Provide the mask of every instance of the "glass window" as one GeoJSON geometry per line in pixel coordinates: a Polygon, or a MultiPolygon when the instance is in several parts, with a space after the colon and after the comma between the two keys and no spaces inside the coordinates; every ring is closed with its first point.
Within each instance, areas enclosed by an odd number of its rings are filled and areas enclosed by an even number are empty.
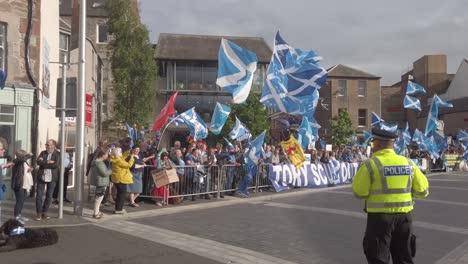
{"type": "Polygon", "coordinates": [[[217,69],[216,65],[211,65],[207,64],[209,65],[204,65],[203,70],[203,76],[204,86],[205,90],[212,91],[216,91],[217,89],[216,83],[217,75],[217,69]]]}
{"type": "MultiPolygon", "coordinates": [[[[67,58],[67,62],[69,62],[69,42],[70,36],[66,34],[60,33],[59,46],[59,62],[62,63],[66,60],[64,59],[67,58]]],[[[61,67],[61,64],[60,65],[61,67]]]]}
{"type": "Polygon", "coordinates": [[[6,48],[7,40],[7,34],[6,36],[7,31],[6,27],[6,23],[0,22],[0,70],[6,71],[6,60],[7,56],[6,52],[7,52],[6,48]]]}
{"type": "Polygon", "coordinates": [[[361,126],[367,126],[367,109],[358,109],[358,125],[361,126]]]}
{"type": "Polygon", "coordinates": [[[106,92],[104,92],[102,96],[102,110],[103,114],[107,115],[108,113],[108,96],[106,92]]]}
{"type": "Polygon", "coordinates": [[[358,95],[359,96],[363,97],[366,96],[367,83],[366,80],[359,80],[358,95]]]}
{"type": "Polygon", "coordinates": [[[97,30],[96,34],[97,38],[97,43],[108,43],[108,34],[109,28],[107,24],[98,24],[97,26],[97,30]]]}
{"type": "Polygon", "coordinates": [[[15,122],[15,108],[14,106],[0,105],[0,124],[14,124],[15,122]]]}
{"type": "Polygon", "coordinates": [[[185,90],[189,89],[187,87],[187,66],[183,65],[176,64],[176,89],[179,90],[185,90]]]}
{"type": "Polygon", "coordinates": [[[338,83],[338,96],[346,96],[347,88],[347,84],[346,80],[339,80],[338,83]]]}

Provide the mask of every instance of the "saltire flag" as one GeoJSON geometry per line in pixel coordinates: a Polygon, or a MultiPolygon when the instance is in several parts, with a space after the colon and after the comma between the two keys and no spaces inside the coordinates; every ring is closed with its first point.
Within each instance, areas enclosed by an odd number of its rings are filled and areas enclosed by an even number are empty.
{"type": "Polygon", "coordinates": [[[131,140],[130,145],[129,147],[132,148],[134,144],[133,140],[135,137],[135,131],[126,121],[127,135],[131,140]]]}
{"type": "Polygon", "coordinates": [[[195,107],[194,107],[190,109],[181,114],[180,116],[184,121],[184,122],[188,127],[190,131],[190,135],[192,136],[194,141],[195,141],[206,138],[208,135],[208,129],[205,123],[201,117],[195,112],[195,107]]]}
{"type": "Polygon", "coordinates": [[[459,142],[463,142],[468,143],[468,132],[467,132],[463,130],[459,130],[457,134],[457,139],[459,142]]]}
{"type": "Polygon", "coordinates": [[[397,140],[396,140],[393,148],[396,154],[401,155],[405,155],[406,149],[405,143],[403,138],[402,137],[398,137],[397,140]]]}
{"type": "Polygon", "coordinates": [[[314,138],[318,138],[318,131],[321,127],[318,123],[316,119],[313,117],[309,117],[308,119],[312,130],[312,134],[316,137],[314,138]]]}
{"type": "Polygon", "coordinates": [[[406,94],[407,95],[415,95],[420,93],[424,93],[425,94],[426,92],[423,86],[420,85],[414,82],[410,81],[408,81],[407,89],[406,94]]]}
{"type": "Polygon", "coordinates": [[[437,94],[434,94],[433,100],[432,100],[426,123],[425,135],[427,136],[432,132],[436,130],[438,122],[438,111],[439,107],[446,108],[454,107],[453,106],[453,104],[444,102],[444,101],[437,96],[437,94]]]}
{"type": "Polygon", "coordinates": [[[232,94],[234,103],[238,104],[246,101],[250,92],[253,80],[254,73],[257,67],[257,58],[256,54],[248,50],[244,49],[232,42],[223,38],[220,45],[218,63],[218,76],[216,84],[232,94]]]}
{"type": "Polygon", "coordinates": [[[0,90],[3,90],[6,84],[7,74],[7,72],[3,70],[0,70],[0,90]]]}
{"type": "Polygon", "coordinates": [[[291,162],[297,169],[301,167],[302,167],[303,164],[305,160],[305,158],[303,150],[301,146],[293,135],[291,135],[289,139],[290,140],[280,142],[280,144],[283,149],[288,156],[288,157],[291,162]]]}
{"type": "Polygon", "coordinates": [[[236,122],[234,127],[233,130],[229,133],[229,137],[233,140],[236,139],[234,140],[242,141],[242,140],[250,138],[251,136],[250,132],[240,120],[239,120],[236,115],[236,122]]]}
{"type": "Polygon", "coordinates": [[[325,84],[328,72],[317,64],[321,59],[314,51],[304,51],[299,49],[295,49],[283,40],[277,31],[274,44],[274,49],[267,72],[267,76],[262,91],[260,102],[270,108],[281,112],[304,116],[311,118],[315,112],[319,96],[318,90],[325,84]]]}
{"type": "Polygon", "coordinates": [[[228,106],[217,102],[214,110],[209,130],[214,134],[219,135],[232,109],[228,106]]]}
{"type": "Polygon", "coordinates": [[[170,116],[174,114],[175,114],[174,103],[175,103],[178,92],[175,92],[170,98],[157,117],[154,122],[152,131],[157,131],[161,129],[167,122],[170,116]]]}
{"type": "Polygon", "coordinates": [[[420,111],[422,110],[421,105],[421,104],[418,98],[408,95],[407,94],[404,98],[404,103],[403,101],[404,108],[411,109],[415,109],[420,111]]]}
{"type": "Polygon", "coordinates": [[[387,123],[379,116],[376,113],[372,112],[371,121],[371,126],[374,128],[380,129],[392,132],[396,132],[398,128],[398,125],[396,124],[391,124],[387,123]]]}
{"type": "Polygon", "coordinates": [[[424,144],[425,140],[425,136],[424,135],[421,131],[416,128],[414,132],[412,140],[418,144],[424,144]]]}
{"type": "Polygon", "coordinates": [[[464,160],[468,160],[468,144],[462,144],[463,151],[464,149],[463,156],[464,160]]]}
{"type": "Polygon", "coordinates": [[[427,137],[424,143],[426,149],[429,153],[432,159],[437,159],[440,157],[439,153],[439,149],[437,144],[435,141],[433,136],[427,137]]]}
{"type": "Polygon", "coordinates": [[[230,150],[234,149],[234,145],[228,140],[224,137],[223,138],[226,142],[228,146],[229,151],[230,150]]]}
{"type": "Polygon", "coordinates": [[[247,155],[247,166],[254,166],[256,167],[260,158],[260,156],[262,152],[262,146],[264,142],[265,135],[265,131],[263,131],[259,136],[252,141],[250,142],[250,146],[247,155]]]}
{"type": "Polygon", "coordinates": [[[404,141],[406,146],[410,144],[412,139],[411,136],[409,129],[409,124],[407,121],[406,126],[406,127],[404,131],[402,132],[404,141]]]}
{"type": "Polygon", "coordinates": [[[437,133],[438,132],[433,132],[431,135],[433,136],[434,140],[436,143],[440,151],[444,151],[444,150],[448,149],[447,138],[447,137],[442,136],[437,133]]]}
{"type": "Polygon", "coordinates": [[[177,112],[176,110],[175,114],[169,117],[169,122],[174,122],[175,125],[178,126],[184,123],[184,120],[181,118],[180,117],[177,113],[177,112]]]}
{"type": "Polygon", "coordinates": [[[303,117],[302,123],[301,124],[298,129],[298,133],[301,138],[301,144],[302,148],[306,149],[308,146],[314,142],[316,138],[314,135],[308,119],[307,117],[303,117]]]}
{"type": "Polygon", "coordinates": [[[370,142],[372,138],[372,132],[369,130],[367,130],[363,132],[364,141],[362,145],[364,148],[368,148],[367,147],[370,142]]]}

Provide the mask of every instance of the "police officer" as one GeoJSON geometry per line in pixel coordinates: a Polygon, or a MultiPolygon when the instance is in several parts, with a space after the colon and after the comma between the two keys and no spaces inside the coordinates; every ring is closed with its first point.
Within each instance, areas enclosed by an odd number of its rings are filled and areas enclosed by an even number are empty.
{"type": "Polygon", "coordinates": [[[390,255],[394,264],[412,264],[416,249],[416,238],[412,233],[412,223],[413,197],[424,198],[428,196],[428,182],[426,177],[410,159],[396,154],[393,149],[394,141],[398,136],[394,133],[379,129],[372,129],[373,139],[373,156],[362,164],[353,179],[352,186],[354,195],[360,199],[364,199],[366,203],[365,211],[367,212],[367,224],[363,242],[363,247],[368,263],[390,263],[390,255]]]}

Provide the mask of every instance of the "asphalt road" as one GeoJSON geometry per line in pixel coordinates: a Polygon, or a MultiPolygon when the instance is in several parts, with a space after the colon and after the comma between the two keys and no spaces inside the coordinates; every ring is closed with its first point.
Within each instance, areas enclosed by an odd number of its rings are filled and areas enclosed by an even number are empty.
{"type": "MultiPolygon", "coordinates": [[[[192,208],[188,206],[175,210],[167,209],[120,217],[108,217],[106,221],[78,226],[57,228],[60,235],[60,244],[39,249],[25,250],[0,254],[1,263],[206,263],[355,263],[365,263],[361,245],[366,216],[362,211],[363,204],[354,198],[349,187],[335,189],[322,190],[310,190],[284,195],[263,196],[255,199],[239,199],[202,205],[192,208]]],[[[417,200],[414,213],[415,232],[418,238],[418,247],[416,263],[468,263],[468,174],[453,173],[429,177],[430,185],[430,197],[425,200],[417,200]]]]}

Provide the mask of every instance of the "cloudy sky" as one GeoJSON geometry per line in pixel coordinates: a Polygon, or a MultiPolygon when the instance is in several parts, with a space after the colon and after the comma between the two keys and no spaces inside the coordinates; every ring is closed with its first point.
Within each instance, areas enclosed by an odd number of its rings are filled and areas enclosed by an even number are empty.
{"type": "Polygon", "coordinates": [[[200,34],[234,36],[261,36],[272,46],[275,33],[279,28],[283,38],[292,46],[303,49],[313,49],[324,58],[320,65],[327,67],[337,64],[345,64],[383,77],[382,84],[389,85],[399,81],[401,74],[412,66],[412,62],[426,54],[446,54],[448,61],[448,73],[455,73],[463,58],[468,58],[468,0],[416,0],[412,1],[400,0],[387,1],[373,0],[361,0],[357,1],[341,0],[316,1],[312,0],[159,0],[140,0],[140,10],[143,22],[150,28],[152,42],[157,43],[159,33],[200,34]]]}

